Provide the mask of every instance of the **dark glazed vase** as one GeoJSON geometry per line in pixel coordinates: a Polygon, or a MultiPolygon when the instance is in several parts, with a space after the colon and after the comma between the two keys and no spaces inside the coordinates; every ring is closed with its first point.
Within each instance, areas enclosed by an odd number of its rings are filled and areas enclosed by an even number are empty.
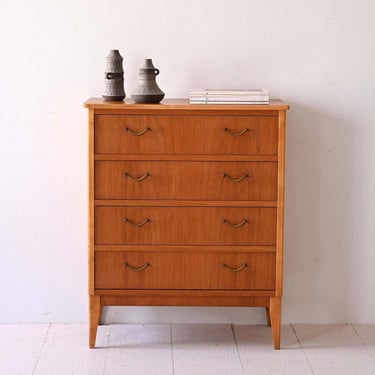
{"type": "Polygon", "coordinates": [[[165,94],[159,87],[156,82],[156,77],[159,73],[159,70],[155,68],[152,62],[152,59],[145,59],[144,64],[140,67],[139,72],[139,85],[134,91],[131,96],[133,100],[137,103],[159,103],[163,99],[165,94]]]}
{"type": "Polygon", "coordinates": [[[109,54],[106,58],[105,83],[105,90],[103,96],[104,101],[121,101],[125,98],[124,83],[124,73],[122,63],[123,63],[123,59],[118,50],[111,50],[109,54]]]}

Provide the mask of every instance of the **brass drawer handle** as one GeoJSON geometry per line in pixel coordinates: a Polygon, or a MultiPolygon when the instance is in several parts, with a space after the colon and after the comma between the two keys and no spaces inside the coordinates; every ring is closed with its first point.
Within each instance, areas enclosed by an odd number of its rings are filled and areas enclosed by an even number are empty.
{"type": "Polygon", "coordinates": [[[224,219],[226,218],[222,219],[222,223],[225,224],[226,224],[232,227],[233,228],[238,228],[242,226],[247,223],[248,223],[248,220],[247,219],[243,219],[240,223],[236,224],[234,224],[230,222],[226,219],[224,219]]]}
{"type": "Polygon", "coordinates": [[[227,269],[231,272],[238,272],[242,270],[247,267],[249,266],[245,263],[241,265],[241,266],[237,268],[233,268],[228,265],[224,263],[220,266],[223,268],[226,268],[227,269]]]}
{"type": "Polygon", "coordinates": [[[242,177],[237,178],[233,178],[229,175],[225,173],[223,173],[223,178],[226,178],[232,182],[240,182],[246,178],[250,176],[246,173],[241,176],[242,177]]]}
{"type": "Polygon", "coordinates": [[[233,132],[229,129],[228,128],[224,128],[224,132],[228,133],[232,136],[239,137],[237,136],[242,136],[244,134],[250,130],[247,128],[245,128],[241,131],[237,133],[233,132]]]}
{"type": "Polygon", "coordinates": [[[125,223],[129,223],[131,225],[135,227],[141,227],[152,220],[148,219],[150,218],[147,218],[142,221],[138,223],[136,223],[132,221],[125,217],[122,221],[125,223]]]}
{"type": "Polygon", "coordinates": [[[122,175],[125,177],[127,177],[133,180],[133,181],[137,181],[138,182],[142,181],[148,177],[152,176],[148,173],[148,172],[144,175],[138,178],[137,177],[133,177],[133,176],[126,172],[122,175]]]}
{"type": "Polygon", "coordinates": [[[149,129],[148,127],[141,131],[137,132],[128,127],[125,127],[123,130],[123,131],[128,132],[132,135],[135,136],[140,136],[144,134],[149,131],[151,131],[150,127],[149,129]]]}
{"type": "Polygon", "coordinates": [[[126,268],[130,268],[132,271],[136,272],[140,272],[144,270],[151,265],[149,263],[145,263],[145,264],[139,267],[135,267],[126,262],[125,265],[126,268]]]}

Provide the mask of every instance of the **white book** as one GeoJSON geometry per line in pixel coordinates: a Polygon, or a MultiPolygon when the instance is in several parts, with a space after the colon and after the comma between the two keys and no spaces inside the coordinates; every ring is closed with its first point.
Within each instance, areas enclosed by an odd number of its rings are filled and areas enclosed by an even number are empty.
{"type": "Polygon", "coordinates": [[[194,95],[190,95],[190,99],[195,100],[200,100],[205,101],[207,100],[220,102],[221,101],[269,101],[269,96],[263,96],[253,95],[249,96],[245,95],[241,96],[236,95],[234,96],[217,95],[213,96],[208,95],[206,96],[194,95]]]}
{"type": "Polygon", "coordinates": [[[268,90],[264,89],[199,89],[195,90],[191,90],[190,95],[239,95],[237,96],[245,95],[250,96],[248,95],[261,96],[269,96],[268,90]]]}
{"type": "Polygon", "coordinates": [[[200,100],[189,100],[190,104],[203,104],[201,105],[208,104],[213,104],[217,105],[226,104],[237,104],[241,105],[242,104],[265,105],[269,104],[269,101],[216,101],[204,100],[206,101],[200,100]]]}

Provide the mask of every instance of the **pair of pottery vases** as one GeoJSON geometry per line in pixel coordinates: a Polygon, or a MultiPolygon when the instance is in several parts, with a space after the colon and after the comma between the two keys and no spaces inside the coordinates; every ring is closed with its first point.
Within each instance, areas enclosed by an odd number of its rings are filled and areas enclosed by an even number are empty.
{"type": "MultiPolygon", "coordinates": [[[[105,91],[102,98],[106,101],[122,101],[126,96],[124,88],[124,73],[122,64],[123,59],[118,50],[111,50],[106,59],[105,84],[105,91]]],[[[145,59],[143,64],[139,70],[139,84],[138,86],[131,95],[132,99],[137,103],[159,103],[163,98],[165,94],[159,87],[156,82],[156,77],[159,73],[159,70],[155,68],[151,59],[145,59]]]]}

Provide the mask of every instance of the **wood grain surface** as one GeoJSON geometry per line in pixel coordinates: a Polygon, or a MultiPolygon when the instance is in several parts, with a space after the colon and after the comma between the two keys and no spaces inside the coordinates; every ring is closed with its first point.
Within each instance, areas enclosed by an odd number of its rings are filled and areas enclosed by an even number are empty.
{"type": "Polygon", "coordinates": [[[95,152],[99,154],[107,153],[142,154],[200,154],[243,155],[259,154],[277,155],[278,118],[274,116],[231,116],[225,115],[217,116],[213,115],[209,116],[127,115],[95,115],[95,152]],[[246,129],[244,134],[236,136],[231,134],[239,134],[246,129]],[[142,134],[137,136],[132,133],[142,134]]]}
{"type": "Polygon", "coordinates": [[[95,199],[155,199],[162,200],[166,199],[189,200],[277,200],[277,162],[182,162],[174,161],[164,162],[142,161],[95,161],[95,199]]]}
{"type": "Polygon", "coordinates": [[[276,208],[194,207],[103,207],[95,207],[95,244],[124,244],[199,245],[276,245],[276,208]],[[137,227],[131,224],[140,224],[146,220],[149,220],[144,225],[137,227]],[[230,224],[238,225],[247,220],[242,226],[233,228],[230,224]],[[223,223],[224,218],[228,223],[223,223]]]}

